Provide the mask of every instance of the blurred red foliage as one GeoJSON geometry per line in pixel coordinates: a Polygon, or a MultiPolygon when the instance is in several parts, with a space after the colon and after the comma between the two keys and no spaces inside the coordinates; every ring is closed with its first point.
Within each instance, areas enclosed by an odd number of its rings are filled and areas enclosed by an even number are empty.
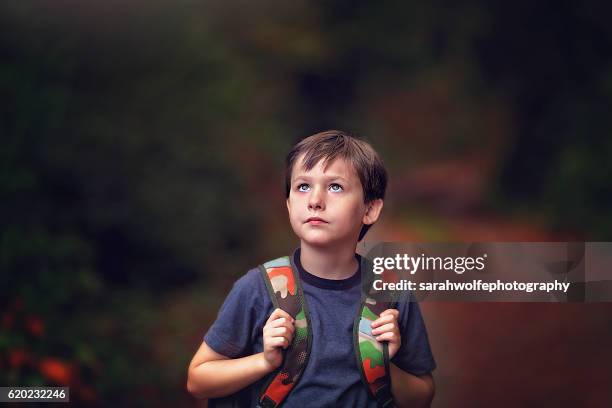
{"type": "Polygon", "coordinates": [[[49,357],[41,359],[39,365],[40,373],[50,380],[58,384],[67,385],[72,381],[74,376],[73,369],[70,364],[61,360],[56,358],[49,357]]]}
{"type": "Polygon", "coordinates": [[[9,365],[13,368],[19,368],[31,360],[31,359],[27,352],[23,349],[16,349],[10,351],[9,356],[9,365]]]}
{"type": "Polygon", "coordinates": [[[26,321],[26,326],[29,332],[34,335],[34,336],[39,337],[43,336],[45,331],[45,327],[44,323],[40,317],[36,316],[29,316],[26,321]]]}

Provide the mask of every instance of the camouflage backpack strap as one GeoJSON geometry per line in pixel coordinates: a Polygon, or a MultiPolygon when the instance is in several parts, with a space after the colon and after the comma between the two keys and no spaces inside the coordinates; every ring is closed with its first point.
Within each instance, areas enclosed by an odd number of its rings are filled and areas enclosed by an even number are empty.
{"type": "MultiPolygon", "coordinates": [[[[362,380],[366,385],[371,396],[376,399],[379,407],[395,407],[391,391],[391,383],[389,365],[388,342],[379,343],[372,334],[371,323],[378,318],[384,310],[395,307],[396,301],[389,298],[389,294],[380,294],[372,288],[371,278],[364,287],[365,294],[355,321],[353,334],[358,366],[362,375],[362,380]]],[[[396,275],[385,272],[377,278],[387,282],[398,280],[396,275]]]]}
{"type": "Polygon", "coordinates": [[[299,283],[299,277],[292,265],[289,257],[283,257],[264,263],[260,268],[269,293],[275,308],[280,308],[285,311],[295,319],[295,331],[291,345],[285,350],[283,363],[263,388],[258,401],[258,407],[263,408],[279,407],[298,381],[306,365],[310,351],[311,339],[311,331],[309,327],[305,299],[299,283]]]}

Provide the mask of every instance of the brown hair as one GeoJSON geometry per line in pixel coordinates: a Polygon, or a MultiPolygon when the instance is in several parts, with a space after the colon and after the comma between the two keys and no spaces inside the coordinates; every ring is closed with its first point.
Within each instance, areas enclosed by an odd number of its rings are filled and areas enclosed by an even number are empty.
{"type": "MultiPolygon", "coordinates": [[[[337,158],[342,158],[351,164],[355,170],[361,182],[363,188],[364,202],[368,203],[374,200],[384,198],[387,184],[387,173],[382,161],[370,144],[342,131],[336,130],[328,130],[305,138],[295,145],[288,154],[286,159],[285,176],[286,198],[289,198],[291,187],[291,176],[296,160],[303,154],[304,169],[309,171],[322,159],[325,167],[337,158]]],[[[360,241],[370,226],[364,224],[359,236],[360,241]]]]}

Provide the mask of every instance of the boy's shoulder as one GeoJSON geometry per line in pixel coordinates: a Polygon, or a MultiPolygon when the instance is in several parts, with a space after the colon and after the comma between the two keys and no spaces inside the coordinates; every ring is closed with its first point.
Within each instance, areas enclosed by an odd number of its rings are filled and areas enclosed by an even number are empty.
{"type": "Polygon", "coordinates": [[[259,266],[251,268],[245,273],[237,278],[234,282],[230,294],[233,297],[242,302],[247,298],[259,298],[262,296],[267,296],[267,291],[259,266]]]}

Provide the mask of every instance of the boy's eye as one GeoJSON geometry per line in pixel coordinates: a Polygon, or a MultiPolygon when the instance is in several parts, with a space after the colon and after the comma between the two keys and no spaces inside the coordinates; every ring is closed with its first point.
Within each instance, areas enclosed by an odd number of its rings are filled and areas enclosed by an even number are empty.
{"type": "Polygon", "coordinates": [[[297,185],[297,190],[301,192],[303,192],[308,191],[309,187],[309,185],[305,183],[304,183],[297,185]]]}
{"type": "Polygon", "coordinates": [[[339,192],[343,190],[343,187],[340,185],[336,183],[334,183],[330,185],[329,189],[333,192],[339,192]]]}

